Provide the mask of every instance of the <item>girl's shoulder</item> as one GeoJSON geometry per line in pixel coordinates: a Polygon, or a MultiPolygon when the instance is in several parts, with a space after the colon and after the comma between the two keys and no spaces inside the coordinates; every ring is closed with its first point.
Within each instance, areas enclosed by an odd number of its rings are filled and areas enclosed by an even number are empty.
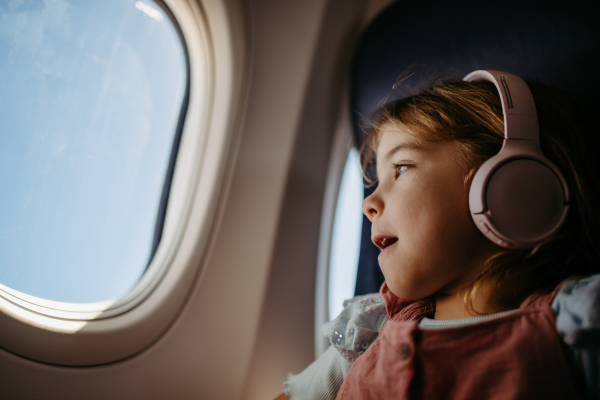
{"type": "Polygon", "coordinates": [[[598,340],[598,332],[600,332],[600,273],[589,277],[572,279],[562,284],[558,290],[552,302],[552,306],[556,319],[556,324],[557,330],[565,342],[570,346],[581,347],[591,345],[597,346],[598,340]]]}
{"type": "Polygon", "coordinates": [[[598,378],[600,371],[599,367],[600,351],[600,273],[589,277],[572,279],[562,284],[558,290],[552,302],[552,306],[556,320],[556,328],[559,335],[568,346],[578,368],[585,380],[589,398],[600,399],[600,382],[598,378]]]}
{"type": "MultiPolygon", "coordinates": [[[[337,317],[323,325],[321,332],[345,359],[351,363],[366,350],[378,336],[380,331],[389,320],[418,320],[434,309],[431,303],[426,301],[405,301],[395,298],[384,284],[380,292],[356,297],[344,302],[344,309],[337,317]]],[[[600,324],[600,274],[588,277],[571,279],[560,285],[555,294],[551,305],[555,315],[557,332],[570,347],[583,347],[595,345],[599,342],[600,324]]]]}

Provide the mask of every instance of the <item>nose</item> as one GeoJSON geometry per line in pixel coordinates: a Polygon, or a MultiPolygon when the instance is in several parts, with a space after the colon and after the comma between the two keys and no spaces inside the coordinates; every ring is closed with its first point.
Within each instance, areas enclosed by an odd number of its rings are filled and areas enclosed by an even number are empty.
{"type": "Polygon", "coordinates": [[[383,211],[383,203],[381,199],[376,190],[363,200],[362,206],[362,210],[365,216],[372,222],[375,217],[383,211]]]}

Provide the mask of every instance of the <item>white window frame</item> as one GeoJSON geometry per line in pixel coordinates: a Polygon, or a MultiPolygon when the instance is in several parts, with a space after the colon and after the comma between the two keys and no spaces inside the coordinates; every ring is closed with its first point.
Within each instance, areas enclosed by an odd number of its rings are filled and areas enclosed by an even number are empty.
{"type": "Polygon", "coordinates": [[[57,365],[76,366],[99,365],[127,358],[142,351],[158,339],[174,321],[194,283],[200,278],[203,261],[210,249],[213,228],[220,205],[224,203],[228,178],[232,169],[229,161],[234,153],[238,137],[235,129],[241,123],[247,48],[243,6],[234,2],[179,0],[163,0],[179,24],[187,47],[190,67],[189,101],[173,176],[161,240],[153,259],[141,279],[129,293],[116,301],[80,304],[56,302],[34,297],[0,285],[0,348],[30,359],[57,365]]]}

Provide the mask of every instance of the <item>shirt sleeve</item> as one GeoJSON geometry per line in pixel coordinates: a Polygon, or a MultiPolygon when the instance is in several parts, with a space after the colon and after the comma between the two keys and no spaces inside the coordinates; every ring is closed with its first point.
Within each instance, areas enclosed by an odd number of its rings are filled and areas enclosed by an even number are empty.
{"type": "Polygon", "coordinates": [[[338,392],[351,365],[333,346],[330,346],[322,355],[298,375],[289,374],[288,381],[284,382],[284,392],[287,397],[292,400],[334,400],[338,392]]]}
{"type": "Polygon", "coordinates": [[[557,330],[571,350],[575,360],[585,380],[590,398],[595,399],[600,399],[600,275],[594,275],[590,277],[567,282],[561,287],[552,304],[556,317],[557,330]]]}

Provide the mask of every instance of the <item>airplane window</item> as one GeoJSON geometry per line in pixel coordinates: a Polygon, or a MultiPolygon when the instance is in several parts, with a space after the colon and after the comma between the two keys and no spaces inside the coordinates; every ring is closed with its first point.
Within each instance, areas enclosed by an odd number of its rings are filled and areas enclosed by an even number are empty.
{"type": "Polygon", "coordinates": [[[0,284],[29,295],[55,301],[84,303],[116,299],[127,293],[144,273],[160,238],[162,218],[170,176],[180,130],[180,115],[187,105],[186,94],[188,79],[186,51],[178,30],[165,6],[155,1],[117,0],[90,1],[76,0],[11,0],[0,2],[0,185],[3,193],[0,199],[0,284]]]}
{"type": "Polygon", "coordinates": [[[343,301],[354,296],[360,248],[360,239],[363,216],[361,207],[363,198],[363,181],[360,166],[358,151],[352,148],[347,159],[338,196],[334,220],[330,258],[328,301],[329,309],[329,319],[335,318],[342,310],[343,301]]]}

